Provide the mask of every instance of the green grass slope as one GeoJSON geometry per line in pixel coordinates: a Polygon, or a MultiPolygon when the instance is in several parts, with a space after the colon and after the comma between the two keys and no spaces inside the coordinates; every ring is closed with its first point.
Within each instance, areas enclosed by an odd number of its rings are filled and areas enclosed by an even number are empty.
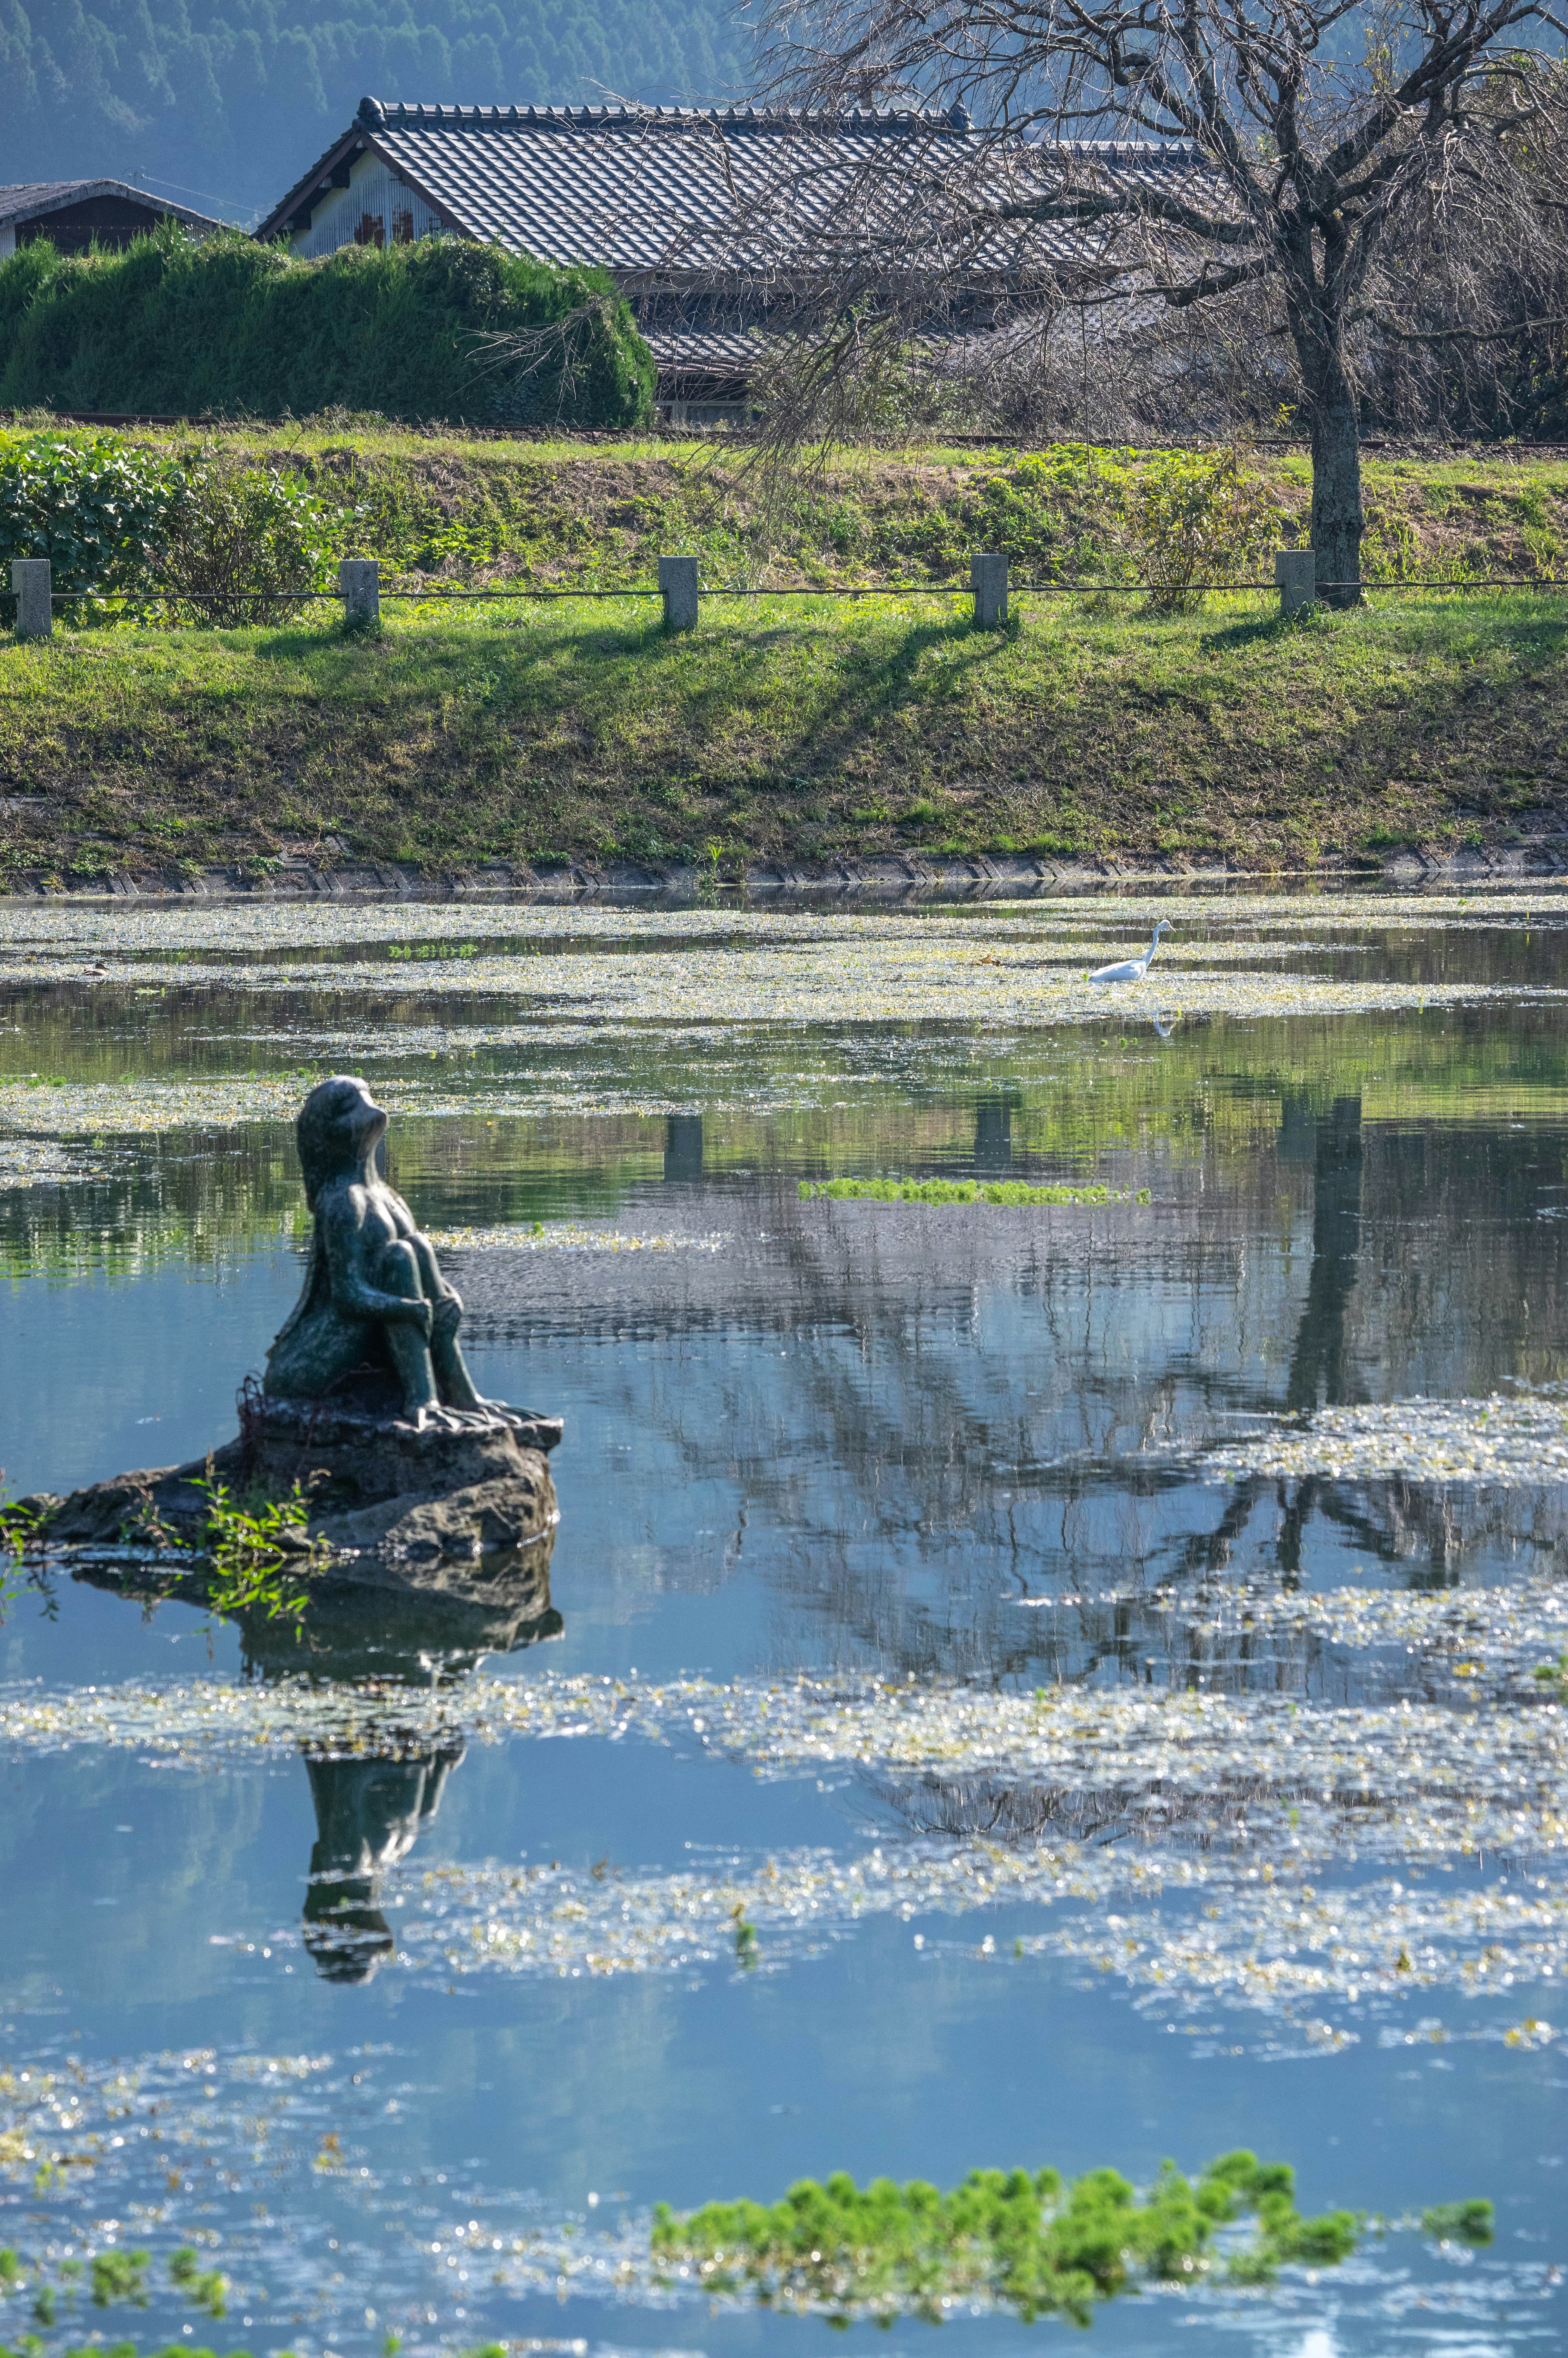
{"type": "MultiPolygon", "coordinates": [[[[963,600],[930,587],[962,573],[970,546],[1007,545],[1023,578],[1099,559],[1102,514],[1057,481],[1047,497],[1025,459],[948,450],[846,464],[770,517],[733,463],[678,444],[517,445],[351,430],[330,421],[260,447],[265,459],[339,488],[356,512],[354,545],[382,553],[390,577],[444,597],[390,604],[379,642],[345,641],[329,608],[280,631],[59,630],[48,648],[0,639],[0,877],[80,880],[348,853],[447,869],[494,859],[734,866],[757,858],[805,862],[905,851],[1032,851],[1060,858],[1221,857],[1253,868],[1380,857],[1394,846],[1514,845],[1568,827],[1568,596],[1552,586],[1499,595],[1456,585],[1496,571],[1552,573],[1568,519],[1568,468],[1480,458],[1389,460],[1368,470],[1383,588],[1359,610],[1281,624],[1271,594],[1227,593],[1188,617],[1151,615],[1140,600],[1020,594],[1007,633],[975,633],[963,600]],[[822,596],[712,600],[696,634],[665,638],[656,600],[470,602],[465,585],[648,583],[659,548],[697,547],[708,579],[822,582],[822,596]],[[830,583],[907,582],[849,601],[830,583]]],[[[1271,468],[1283,530],[1304,501],[1304,469],[1294,460],[1271,468]]]]}
{"type": "Polygon", "coordinates": [[[1235,604],[1189,620],[1101,619],[1039,601],[1003,635],[980,634],[935,600],[890,597],[873,601],[761,600],[719,608],[696,635],[666,639],[654,605],[409,612],[370,644],[329,631],[61,633],[52,645],[0,649],[0,871],[87,875],[269,860],[334,838],[350,851],[437,868],[484,860],[807,860],[908,849],[1034,849],[1053,855],[1223,855],[1249,865],[1297,865],[1409,843],[1503,842],[1557,824],[1568,794],[1568,612],[1556,598],[1404,600],[1286,627],[1235,604]]]}

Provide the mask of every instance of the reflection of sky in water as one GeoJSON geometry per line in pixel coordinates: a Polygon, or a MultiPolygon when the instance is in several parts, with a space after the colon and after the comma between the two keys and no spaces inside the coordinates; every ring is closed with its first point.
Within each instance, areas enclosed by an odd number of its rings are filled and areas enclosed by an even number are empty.
{"type": "MultiPolygon", "coordinates": [[[[0,1640],[17,1701],[123,1713],[127,1688],[252,1676],[253,1718],[297,1663],[422,1686],[357,1760],[302,1716],[265,1755],[166,1728],[164,1741],[48,1750],[18,1726],[6,1765],[4,2113],[60,2170],[11,2169],[0,2237],[55,2261],[114,2241],[155,2255],[150,2310],[61,2309],[53,2345],[103,2331],[311,2353],[513,2338],[554,2349],[752,2352],[823,2329],[654,2292],[636,2255],[648,2204],[782,2189],[835,2167],[953,2181],[977,2163],[1194,2165],[1242,2141],[1298,2165],[1303,2200],[1393,2213],[1476,2192],[1498,2201],[1498,2244],[1464,2258],[1395,2234],[1341,2271],[1260,2294],[1160,2294],[1097,2317],[1098,2346],[1151,2353],[1230,2335],[1271,2358],[1552,2346],[1562,2253],[1565,1801],[1561,1738],[1529,1673],[1563,1628],[1563,1490],[1522,1453],[1504,1481],[1433,1482],[1420,1459],[1372,1479],[1271,1417],[1553,1386],[1568,1377],[1560,1210],[1568,1190],[1568,1077],[1557,1010],[1475,993],[1563,981],[1562,933],[1522,897],[1503,911],[1375,909],[1360,933],[1330,903],[1188,916],[1191,959],[1235,974],[1249,927],[1266,939],[1265,972],[1444,987],[1454,1005],[1312,1019],[1113,1020],[1098,1033],[994,1030],[956,984],[958,1026],[646,1043],[519,1025],[519,1008],[364,958],[344,994],[172,982],[157,995],[0,973],[3,1070],[73,1081],[244,1072],[288,1009],[277,1067],[372,1037],[453,1115],[394,1130],[395,1177],[430,1227],[564,1226],[544,1249],[489,1241],[452,1257],[481,1384],[568,1416],[549,1595],[365,1627],[352,1604],[315,1615],[302,1650],[59,1582],[53,1620],[23,1598],[0,1640]],[[938,1712],[945,1680],[999,1697],[995,1740],[901,1766],[875,1743],[794,1757],[759,1702],[804,1670],[875,1718],[874,1672],[938,1712]],[[1028,1213],[799,1203],[796,1177],[875,1170],[1147,1184],[1152,1205],[1028,1213]],[[564,1736],[577,1675],[695,1684],[654,1725],[564,1736]],[[161,2281],[168,2253],[190,2240],[235,2284],[221,2324],[182,2307],[161,2281]],[[1066,1680],[1076,1732],[1046,1776],[1008,1712],[1066,1680]],[[1201,1707],[1210,1734],[1179,1775],[1144,1734],[1201,1707]],[[415,1064],[408,1025],[479,1033],[474,1057],[415,1064]],[[736,1898],[760,1931],[754,1971],[733,1953],[736,1898]],[[705,1247],[610,1251],[597,1233],[705,1247]]],[[[179,1458],[231,1430],[233,1390],[294,1298],[296,1178],[283,1128],[116,1138],[100,1103],[92,1130],[31,1145],[85,1175],[0,1191],[0,1448],[13,1492],[179,1458]]],[[[939,919],[956,948],[1087,963],[1137,933],[1144,909],[939,919]]],[[[165,926],[211,965],[268,938],[329,955],[333,913],[222,913],[165,926]]],[[[430,944],[529,949],[518,912],[419,911],[430,944]]],[[[718,921],[659,919],[661,1001],[725,944],[718,921]]],[[[589,968],[602,934],[634,968],[639,921],[557,912],[544,929],[589,968]]],[[[24,913],[53,959],[87,913],[24,913]]],[[[989,2351],[1015,2324],[960,2316],[946,2334],[989,2351]]],[[[407,913],[350,913],[384,944],[407,913]]],[[[27,1178],[21,1145],[0,1135],[0,1177],[27,1178]]],[[[853,957],[875,965],[875,921],[856,920],[853,957]]]]}

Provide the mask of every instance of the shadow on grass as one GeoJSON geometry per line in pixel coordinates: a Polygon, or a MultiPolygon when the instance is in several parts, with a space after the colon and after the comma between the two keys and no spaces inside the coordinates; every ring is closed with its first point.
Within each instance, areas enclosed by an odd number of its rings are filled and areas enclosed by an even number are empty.
{"type": "Polygon", "coordinates": [[[814,769],[832,771],[864,737],[871,725],[915,701],[948,702],[974,669],[1015,644],[1016,632],[981,633],[966,617],[921,624],[905,631],[880,660],[872,656],[859,666],[857,676],[815,714],[809,730],[780,742],[774,763],[780,769],[797,768],[808,755],[814,769]],[[917,676],[922,657],[935,649],[946,649],[959,657],[956,678],[950,675],[934,698],[924,691],[917,676]]]}
{"type": "Polygon", "coordinates": [[[1310,646],[1364,622],[1399,628],[1416,652],[1445,646],[1461,654],[1457,642],[1512,643],[1533,654],[1556,654],[1568,644],[1568,591],[1486,597],[1456,590],[1423,594],[1375,590],[1357,608],[1313,608],[1288,618],[1276,614],[1237,622],[1200,633],[1197,646],[1206,654],[1239,652],[1256,645],[1310,646]]]}

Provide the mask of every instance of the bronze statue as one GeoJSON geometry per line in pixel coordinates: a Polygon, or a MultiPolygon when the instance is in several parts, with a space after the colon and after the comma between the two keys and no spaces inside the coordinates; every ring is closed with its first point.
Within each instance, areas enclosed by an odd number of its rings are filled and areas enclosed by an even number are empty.
{"type": "Polygon", "coordinates": [[[297,1117],[297,1136],[313,1228],[303,1293],[269,1350],[264,1385],[241,1387],[239,1435],[185,1465],[127,1473],[43,1505],[54,1544],[145,1546],[150,1530],[205,1560],[212,1520],[208,1482],[215,1476],[261,1498],[308,1499],[308,1523],[293,1537],[308,1559],[314,1546],[330,1551],[334,1581],[493,1606],[503,1577],[514,1608],[544,1574],[558,1509],[546,1456],[562,1440],[561,1420],[480,1397],[457,1344],[463,1306],[406,1206],[376,1169],[388,1119],[361,1078],[337,1076],[312,1088],[297,1117]]]}
{"type": "Polygon", "coordinates": [[[269,1349],[264,1390],[267,1398],[319,1401],[390,1376],[401,1390],[402,1414],[414,1424],[462,1422],[466,1413],[486,1412],[457,1344],[463,1305],[404,1201],[376,1171],[375,1156],[389,1120],[361,1078],[337,1075],[311,1089],[297,1119],[297,1145],[314,1229],[303,1293],[269,1349]]]}

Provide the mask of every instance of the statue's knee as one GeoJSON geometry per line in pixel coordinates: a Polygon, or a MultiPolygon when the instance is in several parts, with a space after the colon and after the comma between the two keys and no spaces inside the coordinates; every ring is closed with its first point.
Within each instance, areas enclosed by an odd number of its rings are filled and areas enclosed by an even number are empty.
{"type": "Polygon", "coordinates": [[[424,1291],[417,1257],[411,1246],[405,1240],[394,1239],[383,1249],[380,1271],[384,1291],[414,1299],[422,1298],[424,1291]]]}

